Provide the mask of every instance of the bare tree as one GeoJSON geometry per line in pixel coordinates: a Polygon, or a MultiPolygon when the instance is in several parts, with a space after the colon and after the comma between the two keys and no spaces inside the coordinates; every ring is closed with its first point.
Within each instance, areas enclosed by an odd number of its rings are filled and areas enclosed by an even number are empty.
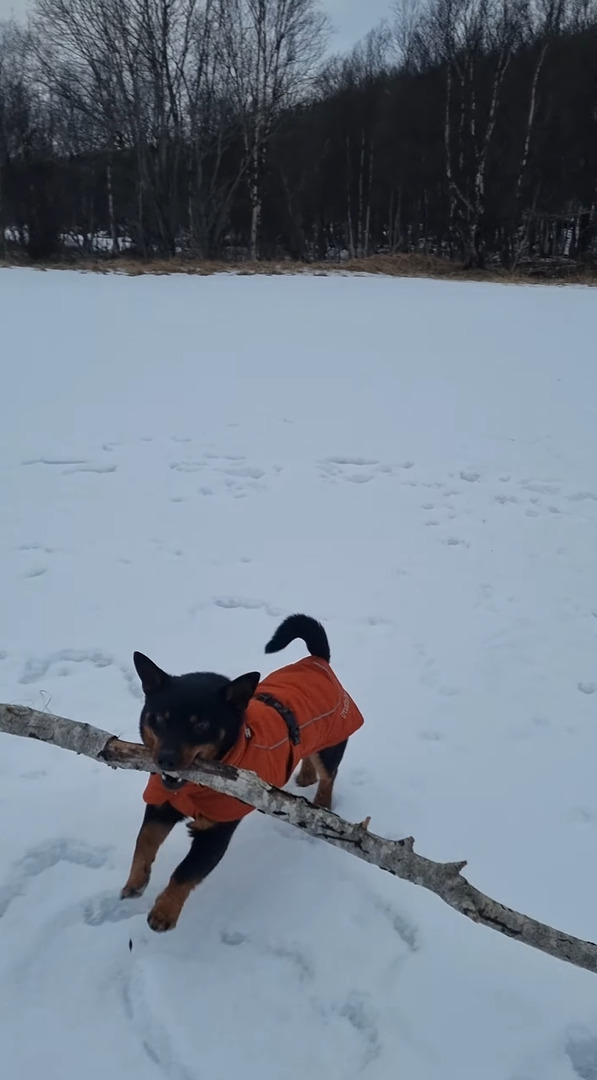
{"type": "Polygon", "coordinates": [[[320,9],[319,0],[219,0],[223,47],[223,64],[230,76],[230,85],[241,124],[247,172],[251,215],[250,234],[250,255],[252,259],[258,258],[263,196],[263,181],[268,143],[283,112],[309,94],[314,76],[323,56],[328,33],[328,21],[320,9]]]}
{"type": "Polygon", "coordinates": [[[38,0],[35,20],[40,68],[47,89],[87,117],[96,137],[107,152],[106,182],[113,244],[117,246],[111,165],[116,152],[130,150],[135,155],[137,176],[136,234],[140,249],[147,255],[155,242],[160,250],[174,253],[176,242],[180,173],[184,156],[186,91],[197,13],[197,0],[129,0],[125,5],[118,0],[38,0]]]}
{"type": "Polygon", "coordinates": [[[516,181],[515,208],[517,219],[524,218],[524,225],[519,231],[517,241],[511,262],[513,267],[517,266],[527,246],[530,225],[534,216],[536,195],[530,208],[524,213],[522,206],[523,185],[526,178],[530,157],[531,142],[535,131],[538,109],[540,80],[550,46],[561,31],[566,22],[567,0],[532,0],[526,11],[527,22],[526,31],[528,40],[535,47],[536,53],[528,95],[528,108],[524,130],[524,135],[516,181]]]}
{"type": "Polygon", "coordinates": [[[0,251],[4,251],[6,244],[6,231],[9,223],[5,218],[4,184],[14,158],[23,152],[30,121],[30,98],[23,47],[22,34],[13,22],[0,23],[0,251]]]}
{"type": "Polygon", "coordinates": [[[484,266],[482,227],[486,209],[486,183],[489,154],[495,134],[504,80],[514,52],[521,42],[525,0],[431,0],[426,7],[414,8],[409,0],[406,6],[397,8],[395,39],[407,63],[416,71],[436,64],[445,70],[444,149],[451,226],[459,231],[469,267],[484,266]]]}
{"type": "Polygon", "coordinates": [[[347,185],[346,212],[348,247],[352,257],[366,258],[370,252],[372,204],[375,163],[375,137],[379,114],[379,101],[385,89],[383,79],[388,71],[391,42],[391,34],[388,26],[383,22],[354,47],[346,58],[334,61],[329,65],[326,77],[328,87],[334,83],[336,93],[343,96],[348,107],[345,112],[347,122],[345,136],[347,171],[347,185]]]}

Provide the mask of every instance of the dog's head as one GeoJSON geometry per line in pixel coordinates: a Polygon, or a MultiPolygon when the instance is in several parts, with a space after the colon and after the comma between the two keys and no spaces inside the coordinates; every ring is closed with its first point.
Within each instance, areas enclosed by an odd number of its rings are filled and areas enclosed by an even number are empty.
{"type": "Polygon", "coordinates": [[[162,772],[162,781],[171,790],[178,790],[185,782],[166,775],[169,771],[179,771],[192,768],[194,762],[200,760],[220,760],[235,742],[242,724],[244,713],[260,679],[259,673],[253,672],[232,680],[213,673],[195,673],[178,676],[170,676],[140,652],[134,652],[134,664],[143,688],[145,700],[140,720],[140,733],[143,742],[150,752],[153,760],[162,772]]]}

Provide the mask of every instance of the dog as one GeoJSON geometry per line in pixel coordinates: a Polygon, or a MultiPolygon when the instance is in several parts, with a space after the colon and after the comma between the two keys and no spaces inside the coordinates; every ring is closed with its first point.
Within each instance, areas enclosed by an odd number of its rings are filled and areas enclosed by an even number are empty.
{"type": "Polygon", "coordinates": [[[191,769],[198,760],[218,761],[251,770],[271,785],[283,788],[300,762],[298,785],[305,788],[319,781],[313,805],[331,809],[334,782],[349,739],[364,723],[361,713],[330,667],[330,647],[323,625],[307,615],[292,615],[282,622],[265,649],[266,654],[281,651],[297,638],[303,640],[310,655],[297,663],[278,669],[261,681],[259,672],[250,672],[232,680],[214,673],[193,673],[171,677],[140,652],[134,652],[134,663],[146,699],[140,716],[140,735],[160,773],[152,773],[143,796],[147,806],[137,839],[129,876],[120,897],[139,897],[146,889],[158,850],[178,821],[190,818],[191,849],[173,873],[165,890],[158,896],[148,916],[149,927],[158,933],[173,929],[192,890],[212,872],[224,855],[240,820],[255,808],[232,797],[174,777],[168,773],[191,769]]]}

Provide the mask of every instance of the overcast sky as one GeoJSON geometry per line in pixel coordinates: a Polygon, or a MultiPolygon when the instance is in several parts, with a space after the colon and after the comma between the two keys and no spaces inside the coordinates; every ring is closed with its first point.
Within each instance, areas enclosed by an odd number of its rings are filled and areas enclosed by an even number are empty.
{"type": "MultiPolygon", "coordinates": [[[[333,44],[336,50],[347,48],[363,37],[388,14],[391,6],[391,0],[323,0],[323,5],[329,14],[337,32],[334,38],[333,44]]],[[[0,0],[0,4],[6,1],[0,0]]]]}
{"type": "MultiPolygon", "coordinates": [[[[332,20],[336,31],[332,44],[334,51],[343,50],[351,46],[362,37],[387,14],[390,6],[390,0],[321,0],[332,20]]],[[[0,18],[6,18],[12,15],[19,15],[27,10],[29,0],[0,0],[0,18]]]]}

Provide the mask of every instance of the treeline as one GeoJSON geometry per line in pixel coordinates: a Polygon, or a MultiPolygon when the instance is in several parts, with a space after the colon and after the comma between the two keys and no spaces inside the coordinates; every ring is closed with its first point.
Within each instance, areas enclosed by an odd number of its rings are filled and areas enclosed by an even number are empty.
{"type": "Polygon", "coordinates": [[[408,0],[348,56],[328,58],[329,26],[316,0],[38,0],[29,24],[0,23],[0,250],[23,247],[33,259],[50,260],[67,247],[114,256],[126,250],[143,257],[323,259],[421,251],[460,259],[473,268],[494,261],[513,268],[537,259],[597,260],[597,0],[408,0]]]}

